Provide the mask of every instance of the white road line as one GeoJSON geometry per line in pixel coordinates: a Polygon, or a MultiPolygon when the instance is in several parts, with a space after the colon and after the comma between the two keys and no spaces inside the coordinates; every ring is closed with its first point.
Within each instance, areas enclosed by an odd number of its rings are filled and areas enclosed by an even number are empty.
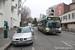
{"type": "Polygon", "coordinates": [[[32,46],[32,50],[35,50],[34,46],[33,48],[32,46]]]}
{"type": "Polygon", "coordinates": [[[75,43],[74,41],[70,41],[73,43],[75,43]]]}
{"type": "Polygon", "coordinates": [[[74,42],[70,41],[72,42],[66,41],[67,42],[73,45],[75,45],[74,42]]]}
{"type": "Polygon", "coordinates": [[[60,41],[62,42],[66,45],[70,47],[71,47],[73,46],[64,41],[60,41]]]}

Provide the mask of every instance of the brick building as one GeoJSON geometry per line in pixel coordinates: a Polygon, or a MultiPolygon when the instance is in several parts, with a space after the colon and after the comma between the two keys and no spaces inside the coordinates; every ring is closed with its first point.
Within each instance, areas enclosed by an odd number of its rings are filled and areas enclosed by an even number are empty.
{"type": "Polygon", "coordinates": [[[58,17],[60,16],[58,15],[61,15],[69,11],[70,11],[70,6],[65,4],[66,3],[60,3],[60,5],[59,3],[55,9],[55,16],[58,17]]]}

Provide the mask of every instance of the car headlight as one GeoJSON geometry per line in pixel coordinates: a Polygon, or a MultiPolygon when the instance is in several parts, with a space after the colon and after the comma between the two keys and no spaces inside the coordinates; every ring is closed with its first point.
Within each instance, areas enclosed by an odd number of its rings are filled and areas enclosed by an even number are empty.
{"type": "Polygon", "coordinates": [[[28,37],[27,39],[32,39],[32,37],[28,37]]]}

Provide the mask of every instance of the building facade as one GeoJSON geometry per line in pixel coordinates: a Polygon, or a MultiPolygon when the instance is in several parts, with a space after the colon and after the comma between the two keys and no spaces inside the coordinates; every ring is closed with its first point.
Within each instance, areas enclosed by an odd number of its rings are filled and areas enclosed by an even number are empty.
{"type": "Polygon", "coordinates": [[[40,20],[46,18],[46,15],[42,14],[40,14],[40,20]]]}
{"type": "Polygon", "coordinates": [[[19,27],[20,26],[21,14],[21,0],[0,0],[0,30],[3,30],[4,26],[4,21],[7,21],[8,23],[8,28],[11,29],[15,27],[19,27]]]}
{"type": "Polygon", "coordinates": [[[60,16],[58,15],[61,15],[69,11],[70,11],[70,6],[63,3],[60,3],[60,5],[59,3],[55,9],[56,11],[55,12],[55,16],[58,17],[60,16]]]}
{"type": "Polygon", "coordinates": [[[53,16],[55,16],[55,10],[56,4],[55,6],[49,7],[46,11],[46,17],[53,16]]]}
{"type": "Polygon", "coordinates": [[[60,16],[62,25],[62,29],[67,29],[71,31],[75,31],[75,10],[71,10],[73,11],[70,11],[60,16]]]}
{"type": "Polygon", "coordinates": [[[62,28],[70,31],[75,31],[75,5],[74,7],[75,3],[75,0],[72,0],[72,3],[68,6],[70,6],[70,11],[64,14],[60,15],[62,26],[62,28]]]}

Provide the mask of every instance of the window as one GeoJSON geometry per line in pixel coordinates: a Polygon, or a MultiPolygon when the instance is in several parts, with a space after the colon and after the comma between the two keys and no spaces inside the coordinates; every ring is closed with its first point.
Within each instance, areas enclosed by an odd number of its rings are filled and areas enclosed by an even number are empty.
{"type": "Polygon", "coordinates": [[[31,28],[19,28],[18,30],[17,28],[17,33],[24,33],[31,32],[30,29],[31,28]]]}
{"type": "Polygon", "coordinates": [[[62,18],[61,16],[61,20],[62,22],[62,18]]]}
{"type": "Polygon", "coordinates": [[[67,14],[65,17],[66,21],[67,19],[67,14]]]}
{"type": "Polygon", "coordinates": [[[72,18],[74,18],[74,13],[72,13],[72,18]]]}
{"type": "Polygon", "coordinates": [[[63,15],[63,19],[64,21],[64,17],[63,15]]]}
{"type": "Polygon", "coordinates": [[[59,10],[61,10],[61,6],[59,6],[59,10]]]}
{"type": "Polygon", "coordinates": [[[61,10],[59,10],[59,15],[61,15],[61,10]]]}
{"type": "Polygon", "coordinates": [[[70,18],[70,13],[68,16],[69,20],[70,18]]]}
{"type": "Polygon", "coordinates": [[[65,16],[63,16],[63,21],[65,18],[65,16]]]}

